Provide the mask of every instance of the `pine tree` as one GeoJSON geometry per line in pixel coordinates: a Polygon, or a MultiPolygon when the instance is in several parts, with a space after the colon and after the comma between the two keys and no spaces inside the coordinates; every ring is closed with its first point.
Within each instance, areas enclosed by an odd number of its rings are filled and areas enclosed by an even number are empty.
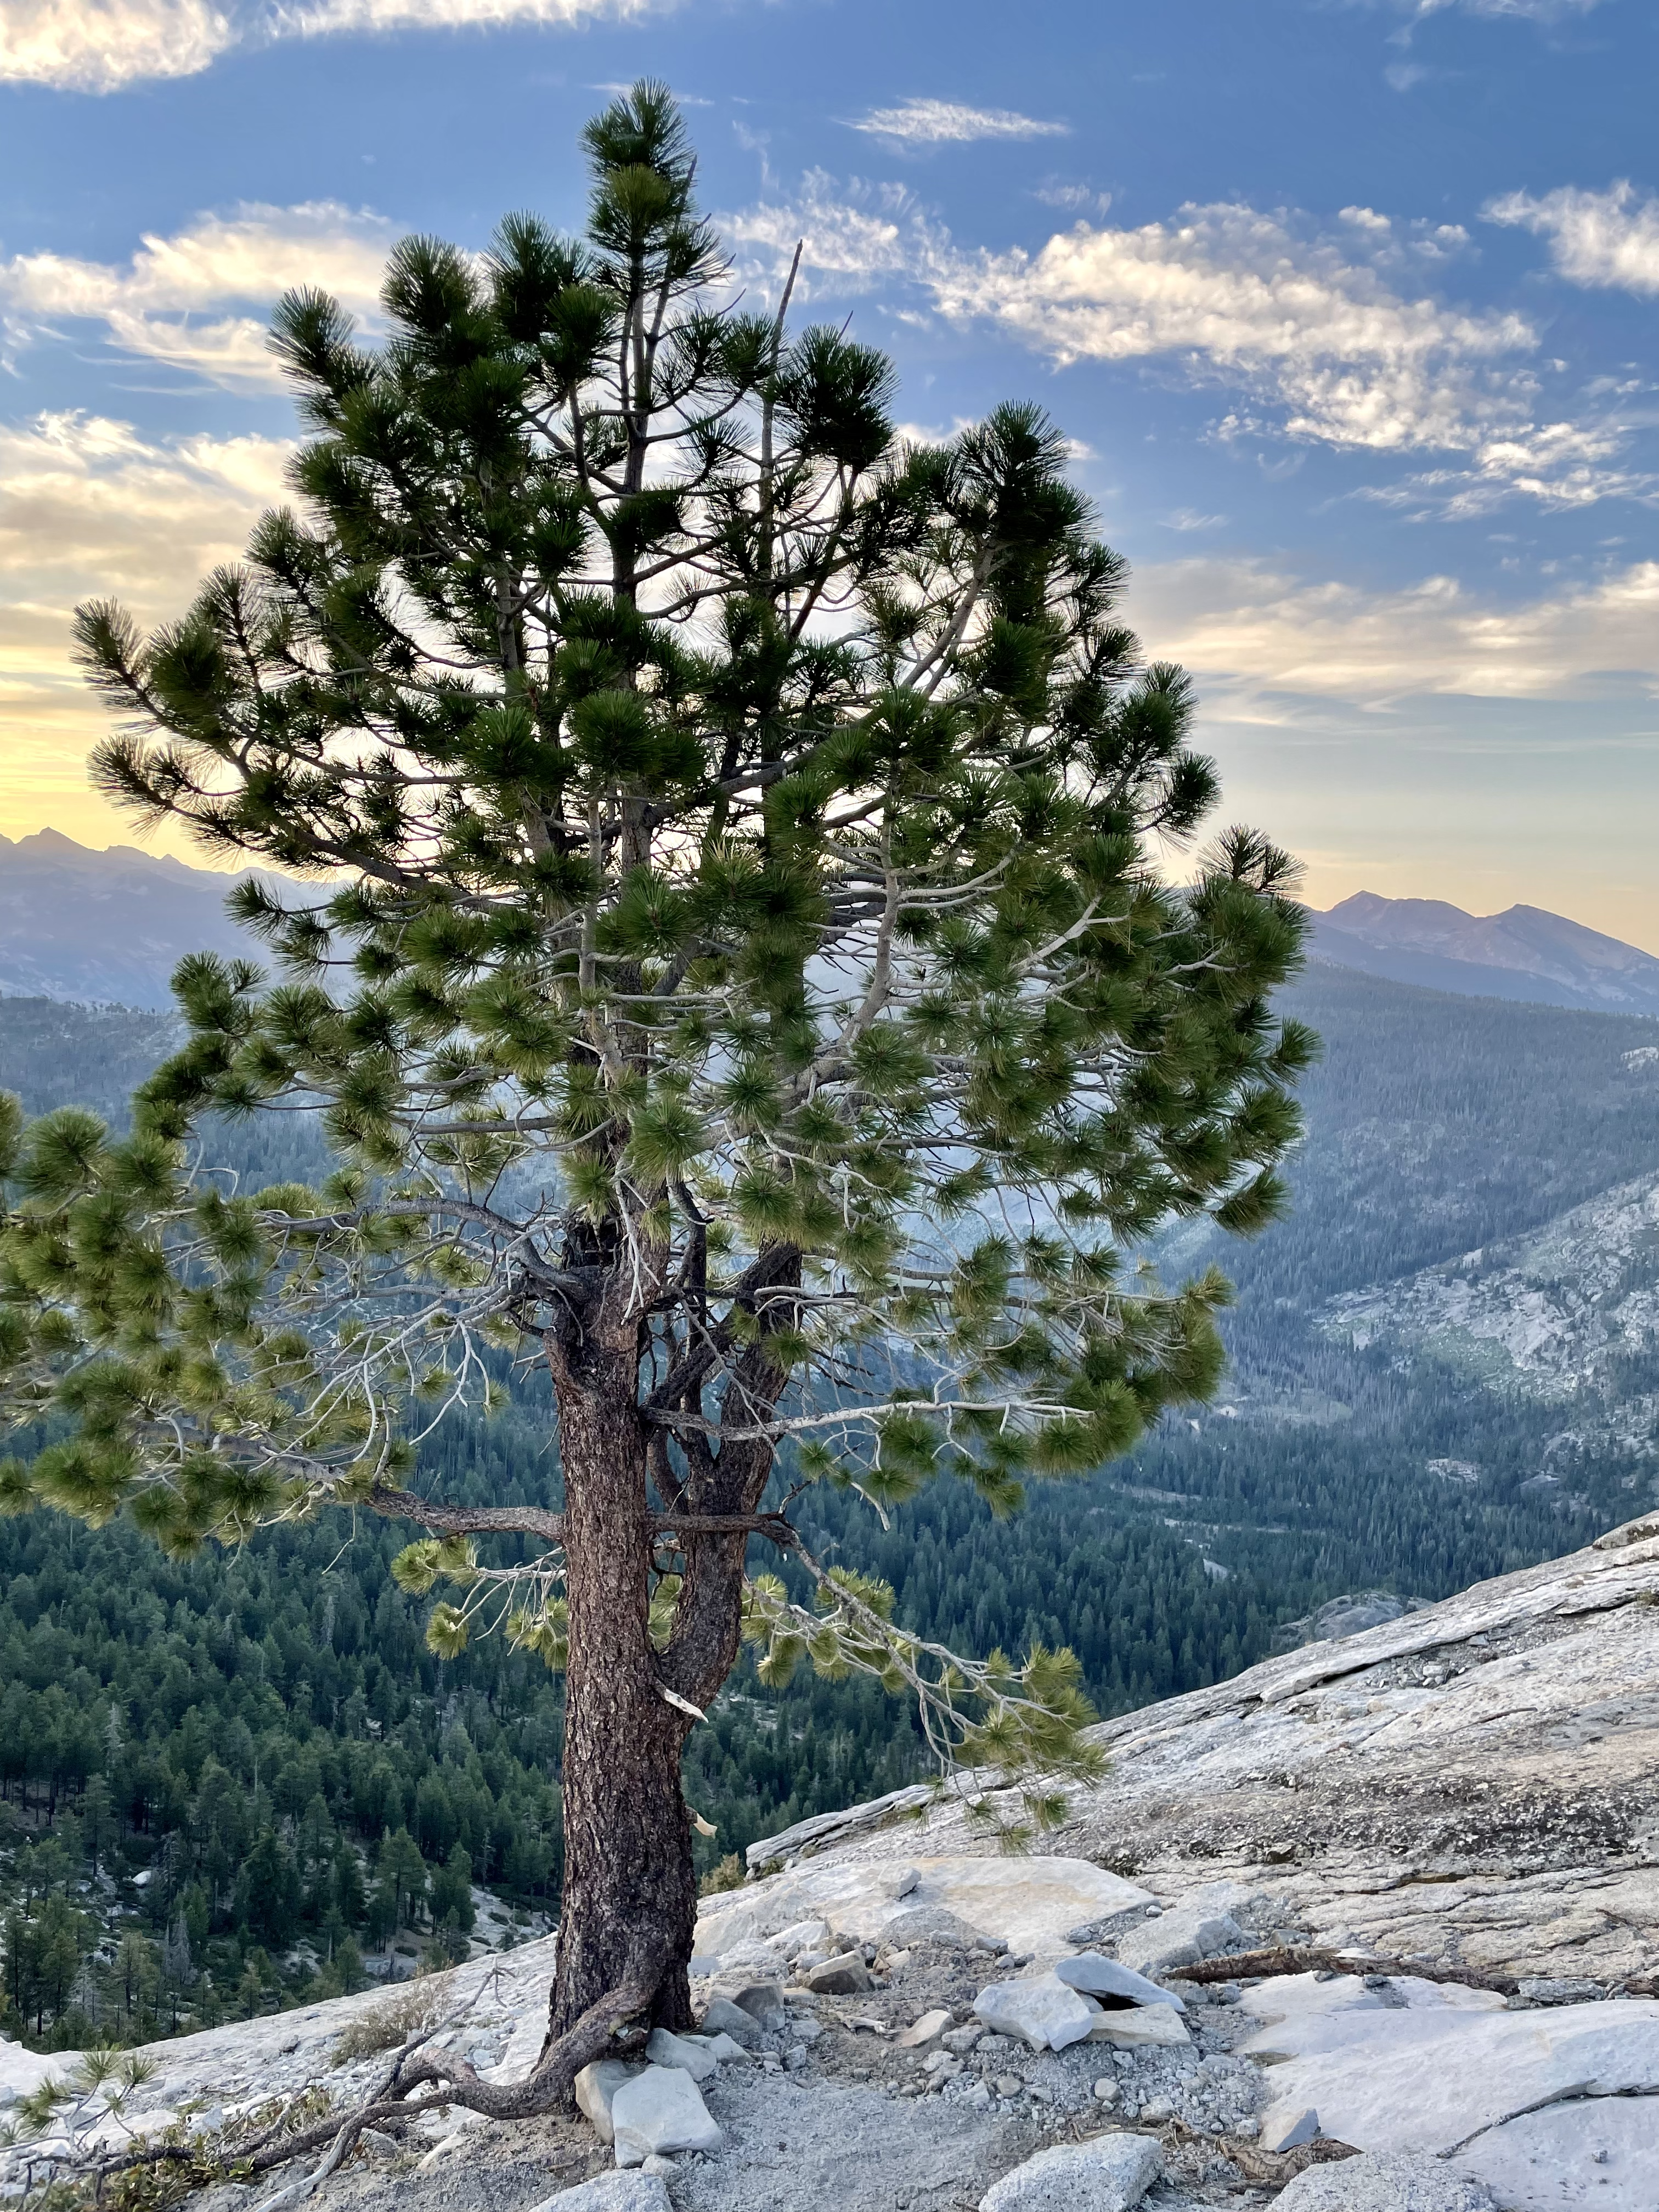
{"type": "Polygon", "coordinates": [[[17,1413],[74,1425],[4,1488],[102,1522],[122,1509],[175,1550],[337,1503],[405,1517],[426,1532],[398,1562],[406,1589],[448,1585],[428,1631],[440,1654],[494,1623],[565,1673],[564,1893],[550,2046],[531,2084],[509,2092],[422,2054],[404,2076],[503,2112],[549,2102],[627,2018],[686,2027],[695,1890],[680,1758],[749,1636],[775,1683],[800,1658],[911,1693],[942,1765],[1063,1777],[1091,1769],[1076,1662],[1065,1651],[969,1662],[896,1626],[886,1587],[817,1562],[768,1483],[850,1485],[879,1506],[951,1474],[1006,1512],[1026,1480],[1093,1468],[1218,1376],[1218,1274],[1167,1290],[1123,1256],[1172,1216],[1249,1233],[1273,1218],[1308,1034],[1270,1009],[1300,939],[1290,862],[1254,832],[1226,831],[1180,883],[1167,863],[1216,804],[1181,672],[1146,662],[1115,612],[1125,575],[1066,475],[1065,441],[1036,407],[1010,404],[939,448],[897,438],[889,363],[837,331],[744,309],[694,199],[692,152],[667,93],[642,83],[587,126],[592,198],[583,237],[512,216],[483,259],[417,238],[392,254],[378,347],[319,293],[285,298],[272,337],[313,434],[293,466],[296,506],[270,514],[181,619],[146,639],[112,604],[82,611],[82,655],[125,726],[95,756],[99,785],[143,818],[302,879],[289,896],[253,878],[234,902],[278,967],[198,956],[175,979],[189,1042],[140,1092],[129,1139],[72,1107],[11,1128],[0,1334],[17,1413]],[[563,1510],[465,1505],[416,1486],[421,1442],[459,1401],[509,1394],[532,1367],[551,1381],[563,1510]],[[233,1191],[199,1166],[203,1117],[319,1110],[339,1166],[324,1188],[233,1191]],[[528,1565],[477,1553],[501,1532],[530,1540],[528,1565]],[[747,1564],[770,1544],[811,1595],[747,1564]]]}

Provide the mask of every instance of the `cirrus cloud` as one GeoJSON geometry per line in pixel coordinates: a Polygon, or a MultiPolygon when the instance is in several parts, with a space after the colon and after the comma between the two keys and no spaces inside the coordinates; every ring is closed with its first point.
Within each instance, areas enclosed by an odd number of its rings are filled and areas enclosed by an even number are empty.
{"type": "Polygon", "coordinates": [[[998,139],[1023,140],[1069,135],[1070,126],[1061,122],[1039,120],[1013,111],[981,108],[938,99],[914,98],[896,106],[873,110],[848,126],[859,131],[918,147],[998,139]]]}

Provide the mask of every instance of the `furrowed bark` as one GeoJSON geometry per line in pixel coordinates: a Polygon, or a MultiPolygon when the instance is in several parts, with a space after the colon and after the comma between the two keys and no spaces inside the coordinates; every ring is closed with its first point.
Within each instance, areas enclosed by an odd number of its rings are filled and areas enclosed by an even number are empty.
{"type": "Polygon", "coordinates": [[[550,2009],[549,2051],[599,2003],[641,1977],[642,1959],[658,1960],[656,1980],[639,2002],[651,2023],[680,2030],[692,2025],[687,1973],[697,1906],[690,1817],[680,1788],[681,1756],[690,1718],[666,1699],[647,1625],[653,1522],[646,1484],[647,1434],[635,1401],[635,1321],[599,1316],[574,1349],[551,1349],[565,1487],[564,1541],[568,1632],[562,1799],[565,1862],[557,1964],[550,2009]]]}

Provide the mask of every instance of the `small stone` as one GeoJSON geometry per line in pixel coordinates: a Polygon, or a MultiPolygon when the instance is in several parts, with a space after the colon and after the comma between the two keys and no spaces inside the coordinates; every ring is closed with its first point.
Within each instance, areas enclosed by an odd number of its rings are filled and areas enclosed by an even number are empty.
{"type": "Polygon", "coordinates": [[[1156,2141],[1138,2135],[1109,2134],[1079,2144],[1059,2145],[1040,2152],[998,2181],[981,2201],[980,2212],[1132,2212],[1163,2172],[1162,2154],[1156,2141]]]}
{"type": "Polygon", "coordinates": [[[905,1865],[896,1869],[878,1883],[879,1888],[889,1897],[896,1901],[911,1894],[917,1888],[921,1878],[919,1869],[913,1865],[905,1865]]]}
{"type": "Polygon", "coordinates": [[[1121,2094],[1121,2087],[1114,2076],[1103,2076],[1096,2080],[1092,2086],[1092,2094],[1097,2101],[1109,2106],[1117,2102],[1121,2094]]]}
{"type": "Polygon", "coordinates": [[[968,2025],[953,2029],[941,2038],[946,2050],[959,2055],[964,2055],[973,2051],[983,2038],[985,2031],[977,2026],[968,2025]]]}
{"type": "Polygon", "coordinates": [[[995,2077],[994,2085],[998,2095],[1006,2098],[1016,2095],[1024,2086],[1023,2078],[1016,2074],[1003,2074],[995,2077]]]}
{"type": "Polygon", "coordinates": [[[617,2166],[640,2166],[648,2155],[685,2150],[714,2150],[723,2147],[724,2132],[708,2113],[695,2080],[681,2069],[652,2065],[618,2088],[612,2100],[611,2116],[617,2166]]]}
{"type": "Polygon", "coordinates": [[[840,1954],[823,1960],[802,1978],[806,1987],[817,1995],[854,1995],[868,1990],[870,1984],[869,1972],[857,1952],[840,1954]]]}
{"type": "Polygon", "coordinates": [[[722,2063],[750,2062],[750,2054],[744,2045],[725,2032],[720,2032],[706,2038],[707,2047],[717,2061],[722,2063]]]}
{"type": "Polygon", "coordinates": [[[805,2044],[797,2042],[790,2045],[782,2054],[783,2064],[786,2069],[792,2072],[798,2071],[806,2065],[808,2055],[805,2044]]]}
{"type": "Polygon", "coordinates": [[[920,2048],[939,2037],[951,2027],[953,2016],[948,2010],[935,2008],[926,2013],[896,2038],[898,2047],[908,2049],[920,2048]]]}
{"type": "Polygon", "coordinates": [[[706,2045],[658,2027],[652,2030],[646,2045],[646,2057],[653,2065],[679,2069],[700,2084],[712,2078],[718,2070],[719,2061],[706,2045]]]}
{"type": "Polygon", "coordinates": [[[746,2048],[751,2048],[760,2032],[758,2017],[723,1996],[717,1996],[710,1999],[704,2010],[701,2023],[702,2032],[712,2037],[723,2034],[733,2039],[746,2048]]]}
{"type": "Polygon", "coordinates": [[[783,2006],[782,1987],[775,1982],[758,1982],[746,1984],[732,1994],[731,2002],[763,2027],[771,2014],[781,2011],[783,2006]]]}
{"type": "Polygon", "coordinates": [[[617,2059],[594,2061],[576,2074],[574,2087],[577,2106],[588,2119],[602,2143],[610,2144],[613,2142],[612,2107],[616,2094],[640,2071],[637,2067],[617,2059]]]}
{"type": "Polygon", "coordinates": [[[1090,2040],[1127,2051],[1146,2048],[1190,2046],[1191,2036],[1181,2015],[1168,2005],[1109,2010],[1101,2014],[1090,2032],[1090,2040]]]}
{"type": "Polygon", "coordinates": [[[653,2154],[646,2159],[639,2171],[647,2176],[657,2176],[665,2179],[678,2175],[681,2169],[675,2160],[658,2154],[653,2154]]]}
{"type": "Polygon", "coordinates": [[[1282,2153],[1310,2143],[1319,2138],[1321,2129],[1317,2112],[1311,2107],[1273,2117],[1264,2124],[1260,2138],[1261,2147],[1269,2152],[1282,2153]]]}

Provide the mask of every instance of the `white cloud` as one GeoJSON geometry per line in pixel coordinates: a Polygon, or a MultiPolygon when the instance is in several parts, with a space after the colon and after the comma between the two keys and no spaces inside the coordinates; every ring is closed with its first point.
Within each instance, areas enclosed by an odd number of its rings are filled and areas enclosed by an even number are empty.
{"type": "Polygon", "coordinates": [[[1483,211],[1495,223],[1520,226],[1549,239],[1554,266],[1571,282],[1588,287],[1625,289],[1638,295],[1659,295],[1659,196],[1639,197],[1629,180],[1620,180],[1601,192],[1565,186],[1536,198],[1519,191],[1492,200],[1483,211]]]}
{"type": "Polygon", "coordinates": [[[1192,377],[1226,383],[1281,413],[1288,433],[1330,443],[1394,451],[1470,442],[1472,422],[1527,421],[1529,386],[1518,383],[1511,357],[1535,346],[1533,328],[1516,313],[1474,313],[1400,295],[1371,263],[1305,232],[1292,217],[1231,204],[1184,207],[1173,221],[1122,229],[1083,223],[1054,235],[1036,253],[962,250],[909,196],[890,187],[838,193],[828,175],[813,171],[792,208],[762,207],[727,219],[727,232],[740,243],[778,252],[805,234],[807,269],[829,289],[862,289],[888,278],[912,279],[945,317],[994,320],[1060,362],[1176,359],[1192,377]]]}
{"type": "Polygon", "coordinates": [[[860,131],[915,145],[969,143],[987,139],[1023,139],[1068,135],[1070,126],[1061,122],[1038,120],[1012,111],[979,108],[936,99],[915,98],[893,107],[873,110],[849,126],[860,131]]]}
{"type": "Polygon", "coordinates": [[[6,728],[4,795],[7,824],[31,827],[50,819],[76,833],[124,834],[86,792],[82,762],[109,722],[70,659],[70,611],[83,598],[118,595],[146,624],[180,613],[198,579],[216,564],[238,558],[257,514],[284,496],[283,470],[292,447],[259,436],[150,441],[123,421],[61,412],[0,429],[0,718],[6,728]]]}
{"type": "Polygon", "coordinates": [[[1502,607],[1440,574],[1402,590],[1376,593],[1342,582],[1310,583],[1260,562],[1196,559],[1137,568],[1135,597],[1136,625],[1159,653],[1188,665],[1206,685],[1206,696],[1224,711],[1228,693],[1283,693],[1344,698],[1372,707],[1413,694],[1471,695],[1498,698],[1574,698],[1605,691],[1608,683],[1659,696],[1659,561],[1638,562],[1547,596],[1502,607]]]}
{"type": "Polygon", "coordinates": [[[629,18],[652,11],[659,0],[229,0],[221,8],[203,0],[5,0],[0,13],[0,81],[29,82],[92,93],[107,93],[142,80],[198,74],[229,48],[292,37],[498,26],[518,23],[568,26],[594,17],[629,18]]]}
{"type": "Polygon", "coordinates": [[[1390,0],[1395,10],[1416,21],[1455,9],[1487,18],[1511,17],[1541,21],[1554,21],[1570,15],[1588,13],[1600,4],[1600,0],[1390,0]]]}
{"type": "Polygon", "coordinates": [[[1127,229],[1080,222],[1033,252],[964,249],[905,191],[836,182],[814,170],[792,205],[761,205],[726,219],[726,233],[764,264],[784,262],[804,235],[808,283],[833,295],[883,287],[951,320],[992,322],[1058,362],[1157,363],[1193,385],[1222,388],[1231,396],[1218,430],[1224,437],[1275,436],[1351,450],[1401,455],[1438,451],[1468,457],[1451,474],[1417,479],[1411,497],[1493,499],[1517,490],[1571,504],[1633,487],[1613,463],[1625,434],[1617,422],[1540,422],[1534,328],[1518,311],[1462,309],[1421,293],[1424,259],[1440,259],[1468,242],[1456,226],[1388,225],[1370,210],[1348,209],[1345,238],[1322,237],[1303,216],[1227,203],[1182,208],[1173,219],[1127,229]]]}
{"type": "Polygon", "coordinates": [[[356,313],[373,313],[393,228],[384,218],[330,201],[284,209],[247,204],[228,216],[205,215],[171,238],[148,234],[127,265],[117,266],[44,252],[0,262],[0,313],[14,343],[64,323],[89,320],[102,324],[110,341],[127,351],[194,371],[224,385],[267,386],[281,381],[265,344],[265,313],[284,289],[308,283],[330,290],[356,313]]]}
{"type": "Polygon", "coordinates": [[[205,69],[240,36],[229,14],[201,0],[8,0],[0,15],[0,81],[23,81],[94,92],[107,92],[133,80],[194,75],[205,69]]]}

